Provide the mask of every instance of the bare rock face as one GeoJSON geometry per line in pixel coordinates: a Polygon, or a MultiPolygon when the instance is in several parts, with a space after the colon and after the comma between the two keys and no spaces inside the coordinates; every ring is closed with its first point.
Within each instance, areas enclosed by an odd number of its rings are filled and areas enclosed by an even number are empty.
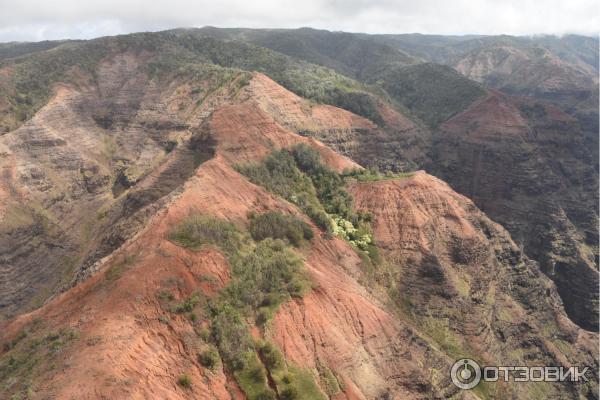
{"type": "Polygon", "coordinates": [[[467,54],[456,63],[455,68],[464,75],[479,82],[486,83],[504,90],[526,92],[539,95],[572,91],[586,92],[597,82],[596,73],[591,66],[582,62],[578,63],[567,62],[546,49],[540,47],[522,48],[506,45],[499,45],[495,46],[487,46],[473,51],[467,54]]]}
{"type": "Polygon", "coordinates": [[[597,158],[584,131],[574,118],[555,107],[525,98],[507,96],[497,92],[489,92],[487,96],[477,101],[466,110],[450,119],[433,132],[420,134],[418,129],[395,129],[398,120],[388,118],[387,126],[356,131],[339,140],[331,134],[321,139],[329,145],[366,165],[376,165],[383,169],[398,169],[397,160],[406,160],[408,165],[421,166],[447,182],[458,192],[470,198],[493,219],[503,225],[528,256],[539,262],[543,271],[556,282],[569,317],[580,326],[591,331],[598,330],[598,233],[598,183],[597,158]]]}

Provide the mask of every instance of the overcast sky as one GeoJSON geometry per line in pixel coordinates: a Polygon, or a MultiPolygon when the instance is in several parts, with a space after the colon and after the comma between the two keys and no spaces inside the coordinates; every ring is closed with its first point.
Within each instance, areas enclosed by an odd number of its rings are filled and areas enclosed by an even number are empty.
{"type": "Polygon", "coordinates": [[[297,0],[293,1],[257,0],[49,0],[42,1],[24,0],[0,0],[0,42],[72,38],[88,38],[140,31],[153,31],[179,27],[205,26],[267,28],[294,28],[306,26],[331,30],[376,33],[491,34],[508,34],[523,35],[543,33],[560,34],[569,33],[598,34],[600,23],[600,2],[596,0],[355,0],[297,0]]]}

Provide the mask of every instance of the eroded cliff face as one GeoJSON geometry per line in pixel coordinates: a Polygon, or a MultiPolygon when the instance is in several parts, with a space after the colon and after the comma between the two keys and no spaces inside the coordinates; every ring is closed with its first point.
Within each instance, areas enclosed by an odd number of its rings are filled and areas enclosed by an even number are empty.
{"type": "Polygon", "coordinates": [[[199,163],[212,155],[213,150],[210,143],[204,141],[199,123],[234,90],[229,84],[221,87],[223,77],[231,84],[244,73],[205,70],[201,80],[188,76],[186,80],[150,78],[145,65],[151,58],[147,53],[119,53],[100,63],[94,75],[84,72],[72,73],[72,83],[56,85],[52,99],[33,117],[19,128],[0,137],[2,175],[0,179],[0,214],[2,221],[0,228],[0,314],[4,317],[38,306],[62,286],[69,285],[72,275],[107,255],[138,229],[152,212],[153,203],[179,186],[192,174],[199,163]]]}
{"type": "Polygon", "coordinates": [[[527,255],[538,262],[546,274],[555,281],[570,318],[580,326],[591,331],[598,330],[598,232],[598,186],[597,155],[580,123],[571,116],[554,106],[523,97],[514,97],[490,90],[487,95],[431,132],[418,134],[418,129],[394,130],[396,120],[388,118],[386,126],[356,132],[359,139],[339,140],[332,136],[322,139],[329,145],[366,165],[385,169],[402,170],[402,162],[393,160],[406,160],[404,165],[418,166],[449,183],[455,190],[471,199],[491,218],[504,226],[527,255]],[[385,139],[394,136],[400,138],[394,141],[397,150],[385,139]],[[363,141],[369,145],[348,146],[363,141]]]}
{"type": "MultiPolygon", "coordinates": [[[[502,227],[488,219],[471,201],[455,192],[445,182],[419,171],[411,178],[355,185],[352,191],[358,209],[372,212],[375,237],[390,263],[391,271],[386,275],[394,284],[393,298],[402,315],[414,322],[419,329],[426,333],[450,355],[472,354],[490,365],[506,363],[569,364],[575,359],[585,359],[587,363],[595,364],[595,335],[582,330],[572,323],[562,311],[561,301],[554,284],[540,270],[539,266],[524,255],[502,227]]],[[[542,392],[546,396],[573,397],[580,388],[565,386],[552,388],[496,387],[492,392],[499,398],[516,397],[531,398],[542,392]]]]}
{"type": "Polygon", "coordinates": [[[569,315],[576,323],[588,330],[596,331],[598,327],[598,308],[597,223],[598,219],[597,172],[594,167],[594,158],[576,121],[565,113],[552,106],[539,104],[527,99],[515,99],[493,92],[486,98],[445,123],[434,136],[434,154],[431,172],[450,183],[454,189],[469,197],[492,218],[506,227],[516,241],[522,245],[525,253],[539,262],[544,272],[555,281],[569,315]]]}
{"type": "MultiPolygon", "coordinates": [[[[284,301],[268,325],[260,326],[253,320],[245,320],[254,338],[272,341],[285,357],[285,363],[302,369],[316,382],[322,395],[334,399],[439,398],[476,398],[471,392],[461,392],[450,383],[448,371],[455,359],[470,355],[481,361],[502,364],[592,365],[597,379],[597,335],[579,329],[566,316],[555,287],[519,249],[505,230],[488,219],[473,203],[436,178],[421,172],[409,177],[372,182],[354,182],[350,188],[356,209],[372,213],[374,236],[384,256],[380,264],[370,267],[361,252],[342,239],[321,232],[296,206],[254,184],[235,170],[236,164],[259,161],[271,151],[303,143],[318,151],[324,164],[335,171],[359,168],[355,162],[296,132],[310,126],[317,133],[374,129],[368,121],[332,107],[312,106],[257,74],[241,89],[232,80],[209,115],[192,108],[187,119],[199,123],[151,173],[122,192],[123,205],[108,211],[120,216],[135,198],[150,199],[132,214],[141,228],[125,235],[105,257],[79,267],[81,283],[58,296],[34,312],[0,323],[3,361],[1,396],[25,392],[32,398],[167,398],[246,399],[230,372],[220,362],[213,368],[204,367],[198,356],[208,345],[203,333],[211,324],[206,310],[198,309],[194,319],[165,307],[165,301],[184,302],[194,294],[208,300],[218,295],[229,283],[233,272],[226,256],[213,245],[190,251],[169,240],[169,233],[184,219],[195,212],[230,221],[241,229],[247,228],[250,214],[274,210],[303,219],[315,233],[310,242],[297,250],[312,285],[302,297],[284,301]],[[185,171],[167,193],[157,197],[152,193],[165,184],[165,171],[185,171]],[[185,163],[186,153],[210,149],[209,159],[198,166],[185,163]],[[188,387],[177,382],[184,375],[191,383],[188,387]],[[187,167],[169,169],[180,162],[187,167]],[[31,357],[20,358],[22,350],[31,357]]],[[[479,388],[475,395],[486,398],[573,397],[596,394],[595,378],[589,385],[501,385],[479,388]]]]}
{"type": "Polygon", "coordinates": [[[385,102],[378,100],[377,111],[381,118],[381,127],[367,119],[329,105],[315,105],[278,85],[266,76],[260,74],[250,82],[248,89],[253,95],[261,109],[268,113],[280,124],[290,130],[303,136],[315,138],[342,155],[350,157],[359,164],[375,166],[383,170],[390,169],[396,171],[412,171],[418,166],[430,162],[430,145],[431,135],[428,130],[420,126],[385,102]]]}

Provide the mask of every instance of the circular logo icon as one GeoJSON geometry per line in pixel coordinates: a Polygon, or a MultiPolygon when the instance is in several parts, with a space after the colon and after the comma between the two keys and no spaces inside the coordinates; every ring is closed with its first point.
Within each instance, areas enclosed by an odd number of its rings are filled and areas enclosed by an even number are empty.
{"type": "Polygon", "coordinates": [[[454,385],[462,389],[467,390],[474,388],[481,381],[481,368],[474,360],[465,358],[457,361],[453,364],[451,371],[451,378],[454,385]]]}

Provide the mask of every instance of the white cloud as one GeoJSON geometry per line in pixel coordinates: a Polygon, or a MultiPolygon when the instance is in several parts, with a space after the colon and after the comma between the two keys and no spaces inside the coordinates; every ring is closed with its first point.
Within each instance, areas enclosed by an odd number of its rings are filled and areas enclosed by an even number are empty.
{"type": "Polygon", "coordinates": [[[254,0],[168,0],[143,1],[139,0],[58,0],[41,2],[30,0],[0,0],[0,41],[72,38],[86,38],[138,31],[152,31],[178,27],[201,26],[270,28],[295,28],[305,26],[333,30],[375,33],[402,33],[415,32],[441,34],[509,34],[522,35],[540,33],[562,34],[567,33],[597,34],[600,23],[600,4],[595,0],[503,0],[455,0],[451,1],[435,0],[308,0],[298,1],[254,0]]]}

